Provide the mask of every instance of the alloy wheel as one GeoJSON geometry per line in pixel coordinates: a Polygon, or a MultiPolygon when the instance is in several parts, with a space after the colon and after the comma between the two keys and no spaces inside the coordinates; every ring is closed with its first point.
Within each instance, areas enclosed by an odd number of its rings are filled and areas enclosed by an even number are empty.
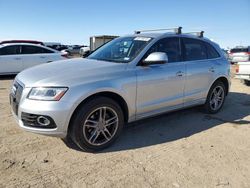
{"type": "Polygon", "coordinates": [[[222,86],[219,85],[214,88],[210,97],[210,102],[209,102],[211,109],[215,111],[219,109],[222,105],[224,100],[225,95],[224,90],[222,86]]]}
{"type": "Polygon", "coordinates": [[[83,126],[83,135],[88,143],[96,146],[105,144],[113,138],[118,128],[118,116],[116,112],[112,108],[105,106],[96,109],[91,112],[86,119],[83,126]]]}

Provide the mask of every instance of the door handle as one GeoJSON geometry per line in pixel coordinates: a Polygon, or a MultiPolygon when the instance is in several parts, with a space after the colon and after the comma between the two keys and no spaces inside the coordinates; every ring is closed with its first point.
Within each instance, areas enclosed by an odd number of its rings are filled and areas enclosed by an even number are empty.
{"type": "Polygon", "coordinates": [[[183,76],[184,72],[180,71],[179,70],[176,74],[176,76],[180,77],[183,76]]]}
{"type": "Polygon", "coordinates": [[[21,58],[13,58],[16,60],[21,60],[21,58]]]}
{"type": "Polygon", "coordinates": [[[209,68],[209,72],[215,72],[215,71],[214,67],[210,67],[212,68],[209,68]]]}
{"type": "Polygon", "coordinates": [[[40,58],[45,59],[43,58],[47,58],[44,56],[40,56],[40,58]]]}

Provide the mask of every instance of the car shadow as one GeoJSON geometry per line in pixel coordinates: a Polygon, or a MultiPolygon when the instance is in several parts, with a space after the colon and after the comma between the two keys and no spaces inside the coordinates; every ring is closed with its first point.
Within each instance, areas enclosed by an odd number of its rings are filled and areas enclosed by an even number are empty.
{"type": "MultiPolygon", "coordinates": [[[[126,126],[118,140],[116,140],[114,144],[108,148],[98,153],[113,152],[141,148],[150,146],[169,142],[188,137],[201,132],[220,125],[224,123],[230,123],[234,126],[239,126],[250,125],[250,121],[244,119],[245,117],[250,115],[250,95],[242,93],[230,92],[221,111],[216,114],[207,114],[203,113],[200,107],[196,107],[174,112],[165,114],[131,123],[126,126]]],[[[65,141],[66,145],[69,147],[80,151],[75,144],[71,141],[65,141]]]]}

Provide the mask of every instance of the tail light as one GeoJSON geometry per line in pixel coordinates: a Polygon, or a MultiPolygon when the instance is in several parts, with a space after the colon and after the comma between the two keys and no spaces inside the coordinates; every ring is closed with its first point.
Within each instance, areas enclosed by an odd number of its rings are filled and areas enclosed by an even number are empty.
{"type": "Polygon", "coordinates": [[[235,73],[239,73],[239,65],[237,63],[236,67],[235,71],[237,72],[235,73]]]}
{"type": "Polygon", "coordinates": [[[61,56],[65,58],[68,58],[68,54],[62,54],[61,56]]]}

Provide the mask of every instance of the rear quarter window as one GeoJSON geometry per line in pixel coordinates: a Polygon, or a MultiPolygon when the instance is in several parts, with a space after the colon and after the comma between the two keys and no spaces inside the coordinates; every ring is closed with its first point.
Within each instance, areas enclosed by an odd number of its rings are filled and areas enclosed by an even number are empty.
{"type": "Polygon", "coordinates": [[[211,45],[207,43],[206,42],[207,54],[208,59],[211,59],[220,57],[220,56],[216,49],[211,45]]]}

